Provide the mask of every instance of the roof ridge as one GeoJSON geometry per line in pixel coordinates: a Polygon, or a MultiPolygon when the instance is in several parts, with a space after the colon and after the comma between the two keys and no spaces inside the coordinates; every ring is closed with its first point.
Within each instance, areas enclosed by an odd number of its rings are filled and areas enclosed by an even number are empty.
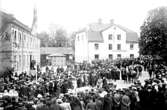
{"type": "Polygon", "coordinates": [[[127,32],[136,33],[138,32],[133,31],[133,30],[119,24],[114,24],[123,30],[127,32]]]}
{"type": "Polygon", "coordinates": [[[2,20],[3,18],[8,20],[7,23],[11,23],[9,22],[14,23],[17,25],[18,25],[28,31],[31,32],[31,28],[24,24],[11,14],[5,12],[0,10],[0,16],[3,17],[2,20]]]}

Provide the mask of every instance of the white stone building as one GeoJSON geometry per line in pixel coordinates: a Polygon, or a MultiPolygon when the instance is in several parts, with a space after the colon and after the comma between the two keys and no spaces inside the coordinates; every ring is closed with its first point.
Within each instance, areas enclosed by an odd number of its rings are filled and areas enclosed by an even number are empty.
{"type": "Polygon", "coordinates": [[[139,56],[138,36],[137,33],[120,25],[114,24],[112,20],[111,23],[107,24],[103,24],[100,20],[98,23],[90,24],[87,29],[83,29],[82,31],[76,33],[75,40],[75,61],[77,62],[81,62],[86,61],[90,62],[96,59],[105,60],[107,59],[112,60],[119,58],[135,58],[139,56]]]}

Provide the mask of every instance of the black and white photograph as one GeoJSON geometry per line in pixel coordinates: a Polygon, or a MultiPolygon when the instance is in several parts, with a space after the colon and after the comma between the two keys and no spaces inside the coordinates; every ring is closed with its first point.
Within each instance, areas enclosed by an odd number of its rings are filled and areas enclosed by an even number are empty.
{"type": "Polygon", "coordinates": [[[0,0],[0,110],[167,110],[167,0],[0,0]]]}

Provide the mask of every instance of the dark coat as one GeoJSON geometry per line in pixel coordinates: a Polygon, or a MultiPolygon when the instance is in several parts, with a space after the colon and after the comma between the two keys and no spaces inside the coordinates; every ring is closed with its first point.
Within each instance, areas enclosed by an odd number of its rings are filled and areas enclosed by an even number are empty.
{"type": "Polygon", "coordinates": [[[131,102],[129,96],[125,95],[122,97],[121,104],[121,110],[130,110],[130,104],[131,102]]]}
{"type": "Polygon", "coordinates": [[[104,97],[103,110],[112,110],[113,102],[111,97],[106,96],[104,97]]]}
{"type": "Polygon", "coordinates": [[[62,110],[59,104],[52,104],[49,108],[49,110],[62,110]]]}

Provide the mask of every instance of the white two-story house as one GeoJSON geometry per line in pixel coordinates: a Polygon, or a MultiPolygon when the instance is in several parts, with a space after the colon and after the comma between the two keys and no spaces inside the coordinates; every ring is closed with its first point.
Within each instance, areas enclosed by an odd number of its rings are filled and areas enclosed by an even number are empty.
{"type": "Polygon", "coordinates": [[[138,36],[137,33],[120,25],[115,24],[112,22],[108,24],[104,24],[100,22],[92,24],[90,24],[86,30],[86,28],[81,31],[76,33],[75,40],[75,61],[77,62],[81,62],[86,61],[90,62],[97,59],[104,60],[108,59],[110,60],[114,60],[118,58],[135,58],[139,56],[138,36]]]}

